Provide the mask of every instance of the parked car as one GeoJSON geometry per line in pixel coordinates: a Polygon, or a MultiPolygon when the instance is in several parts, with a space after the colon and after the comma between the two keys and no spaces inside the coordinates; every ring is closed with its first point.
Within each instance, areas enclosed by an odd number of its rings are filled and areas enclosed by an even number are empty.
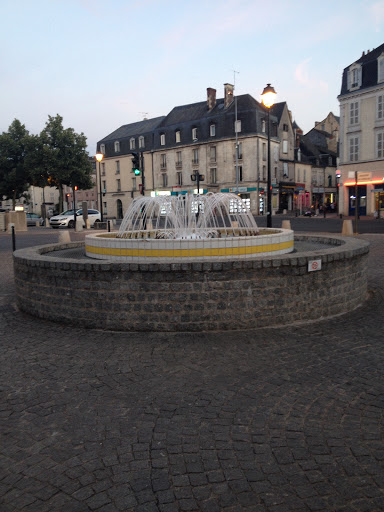
{"type": "Polygon", "coordinates": [[[38,222],[41,227],[44,223],[44,219],[39,215],[35,213],[26,213],[27,222],[27,226],[36,226],[36,222],[38,222]]]}
{"type": "MultiPolygon", "coordinates": [[[[74,228],[74,211],[72,208],[71,210],[67,210],[58,215],[51,217],[49,221],[52,228],[58,228],[63,227],[74,228]]],[[[90,226],[93,227],[95,223],[101,222],[101,215],[99,211],[92,209],[88,209],[88,218],[90,222],[90,226]]],[[[76,210],[76,219],[81,218],[83,221],[83,225],[85,228],[85,223],[83,219],[83,211],[83,209],[76,210]]]]}

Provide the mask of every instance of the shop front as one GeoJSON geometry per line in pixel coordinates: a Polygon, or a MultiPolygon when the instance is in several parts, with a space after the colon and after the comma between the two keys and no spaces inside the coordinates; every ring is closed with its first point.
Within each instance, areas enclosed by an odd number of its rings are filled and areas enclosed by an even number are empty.
{"type": "Polygon", "coordinates": [[[378,218],[384,218],[384,185],[378,185],[376,184],[372,190],[372,192],[374,195],[374,205],[375,217],[378,218]]]}
{"type": "Polygon", "coordinates": [[[280,182],[279,187],[279,208],[278,210],[281,214],[285,210],[292,211],[294,207],[294,198],[296,186],[296,183],[286,182],[280,182]]]}
{"type": "Polygon", "coordinates": [[[296,186],[294,193],[294,209],[299,212],[301,214],[311,208],[311,200],[309,192],[305,192],[305,184],[303,183],[297,183],[296,186]]]}

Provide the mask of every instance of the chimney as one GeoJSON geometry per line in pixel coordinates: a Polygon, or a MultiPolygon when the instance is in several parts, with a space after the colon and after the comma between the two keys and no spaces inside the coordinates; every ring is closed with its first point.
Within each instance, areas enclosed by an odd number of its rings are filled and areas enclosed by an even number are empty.
{"type": "Polygon", "coordinates": [[[362,57],[365,56],[365,51],[362,52],[362,57]]]}
{"type": "Polygon", "coordinates": [[[224,108],[226,108],[230,106],[233,100],[234,90],[234,86],[231,84],[226,83],[225,85],[224,83],[224,108]]]}
{"type": "Polygon", "coordinates": [[[207,101],[208,109],[209,111],[213,109],[216,105],[216,89],[211,88],[207,88],[207,101]]]}

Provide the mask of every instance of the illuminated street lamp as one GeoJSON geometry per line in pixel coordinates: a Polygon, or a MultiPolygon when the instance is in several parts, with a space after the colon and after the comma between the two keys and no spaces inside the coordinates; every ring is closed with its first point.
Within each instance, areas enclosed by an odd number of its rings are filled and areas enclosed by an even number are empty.
{"type": "Polygon", "coordinates": [[[270,109],[274,104],[276,96],[276,92],[269,82],[264,89],[261,98],[263,104],[267,109],[268,116],[267,117],[267,124],[268,144],[267,148],[268,152],[268,161],[267,184],[267,205],[268,209],[267,214],[267,227],[272,227],[272,196],[271,173],[270,143],[270,109]]]}
{"type": "Polygon", "coordinates": [[[95,156],[96,159],[99,163],[99,188],[100,202],[100,206],[101,222],[103,222],[103,214],[102,195],[102,191],[101,172],[101,160],[102,160],[104,155],[101,153],[97,153],[95,156]]]}

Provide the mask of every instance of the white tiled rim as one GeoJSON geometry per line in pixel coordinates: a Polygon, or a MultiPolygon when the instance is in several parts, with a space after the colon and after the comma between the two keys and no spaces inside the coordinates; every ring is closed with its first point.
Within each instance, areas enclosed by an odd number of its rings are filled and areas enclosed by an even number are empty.
{"type": "Polygon", "coordinates": [[[117,238],[115,233],[86,235],[85,246],[86,255],[91,258],[121,262],[130,262],[134,263],[143,262],[153,263],[158,262],[170,263],[175,262],[209,261],[247,259],[263,256],[272,256],[290,253],[294,250],[294,231],[287,229],[263,228],[260,235],[252,236],[235,236],[194,240],[188,239],[169,240],[156,238],[156,232],[135,232],[135,238],[117,238]]]}

